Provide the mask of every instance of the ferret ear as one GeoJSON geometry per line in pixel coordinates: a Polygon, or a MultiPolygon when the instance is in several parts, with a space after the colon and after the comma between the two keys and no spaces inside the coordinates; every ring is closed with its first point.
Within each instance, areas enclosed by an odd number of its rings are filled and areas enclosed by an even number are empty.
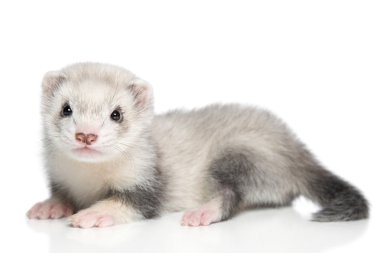
{"type": "Polygon", "coordinates": [[[153,91],[151,85],[145,81],[140,79],[134,79],[129,83],[128,88],[128,89],[131,93],[133,95],[135,107],[141,110],[147,109],[151,107],[153,103],[153,91]]]}
{"type": "Polygon", "coordinates": [[[66,78],[65,74],[59,71],[53,71],[46,73],[44,77],[42,82],[43,94],[48,95],[52,95],[57,88],[66,80],[66,78]]]}

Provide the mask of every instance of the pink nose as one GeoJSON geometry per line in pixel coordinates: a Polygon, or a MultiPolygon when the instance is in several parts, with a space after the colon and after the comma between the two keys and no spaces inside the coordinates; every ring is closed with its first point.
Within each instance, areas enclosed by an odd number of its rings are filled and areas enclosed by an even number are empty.
{"type": "Polygon", "coordinates": [[[89,145],[93,144],[97,139],[98,136],[94,134],[88,134],[80,133],[76,133],[75,136],[76,140],[79,142],[89,145]]]}

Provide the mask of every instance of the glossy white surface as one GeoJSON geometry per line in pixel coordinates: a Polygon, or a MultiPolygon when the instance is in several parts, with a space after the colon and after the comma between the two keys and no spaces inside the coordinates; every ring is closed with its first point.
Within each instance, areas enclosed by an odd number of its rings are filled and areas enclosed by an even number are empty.
{"type": "MultiPolygon", "coordinates": [[[[160,252],[275,252],[352,252],[363,247],[371,252],[375,252],[375,238],[378,228],[373,227],[376,217],[368,221],[341,223],[317,223],[309,222],[292,207],[273,210],[260,210],[245,212],[226,222],[198,228],[183,227],[179,225],[181,214],[177,213],[166,215],[159,219],[101,229],[80,229],[68,227],[65,221],[23,221],[11,237],[14,241],[12,248],[19,250],[31,249],[35,252],[160,252]]],[[[299,203],[299,207],[305,203],[299,203]]]]}

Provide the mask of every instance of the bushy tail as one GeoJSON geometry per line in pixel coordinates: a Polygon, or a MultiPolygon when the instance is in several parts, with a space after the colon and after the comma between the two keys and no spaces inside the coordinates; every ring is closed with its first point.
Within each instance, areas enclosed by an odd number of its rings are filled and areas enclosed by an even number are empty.
{"type": "Polygon", "coordinates": [[[318,166],[316,168],[307,172],[304,188],[302,194],[322,206],[321,210],[313,214],[313,221],[325,222],[338,221],[346,221],[364,219],[369,217],[369,211],[368,202],[359,190],[330,172],[318,166]]]}

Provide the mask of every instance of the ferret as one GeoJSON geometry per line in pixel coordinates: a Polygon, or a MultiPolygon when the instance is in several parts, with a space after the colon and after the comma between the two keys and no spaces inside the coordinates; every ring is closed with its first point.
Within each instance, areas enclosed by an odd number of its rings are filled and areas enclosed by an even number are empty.
{"type": "Polygon", "coordinates": [[[312,216],[312,220],[323,222],[359,220],[369,217],[368,202],[358,189],[327,170],[285,124],[282,120],[266,110],[237,104],[216,104],[190,111],[176,110],[160,115],[155,115],[153,109],[153,94],[151,85],[122,67],[97,63],[79,63],[46,74],[42,82],[42,110],[44,141],[44,158],[51,194],[50,198],[33,206],[26,215],[31,219],[56,219],[67,217],[71,226],[80,228],[103,227],[156,217],[166,212],[185,211],[181,223],[185,226],[203,226],[226,220],[241,210],[262,207],[277,207],[290,205],[295,198],[302,195],[319,204],[322,208],[312,216]]]}

